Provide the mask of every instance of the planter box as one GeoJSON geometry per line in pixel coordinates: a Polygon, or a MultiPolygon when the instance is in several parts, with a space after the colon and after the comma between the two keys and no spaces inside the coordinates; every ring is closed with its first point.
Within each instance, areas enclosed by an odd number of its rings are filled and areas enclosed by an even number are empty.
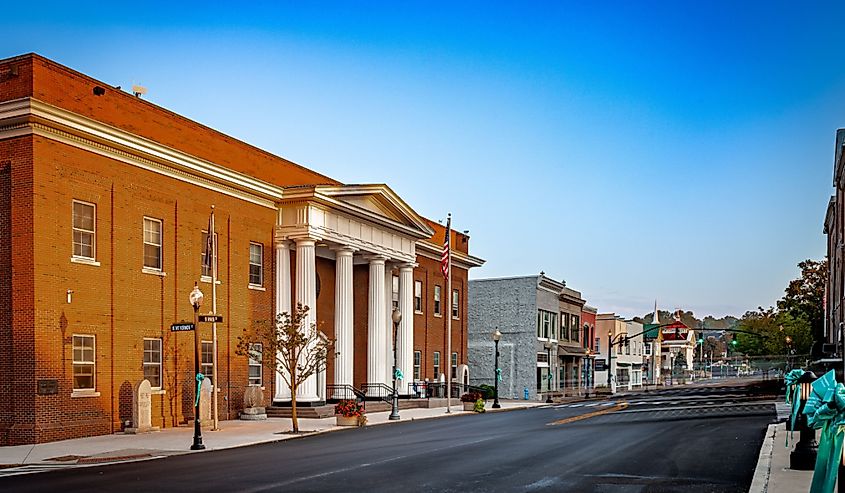
{"type": "Polygon", "coordinates": [[[475,402],[463,402],[463,410],[466,411],[473,411],[475,406],[475,402]]]}
{"type": "Polygon", "coordinates": [[[336,422],[337,426],[358,426],[358,417],[352,416],[354,417],[345,417],[337,414],[336,418],[336,422]]]}

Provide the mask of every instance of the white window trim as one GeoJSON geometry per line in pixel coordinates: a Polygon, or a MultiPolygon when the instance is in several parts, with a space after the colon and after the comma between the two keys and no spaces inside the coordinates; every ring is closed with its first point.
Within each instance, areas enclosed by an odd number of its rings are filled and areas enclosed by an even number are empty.
{"type": "Polygon", "coordinates": [[[262,389],[264,385],[263,356],[263,351],[264,351],[262,343],[252,343],[251,345],[261,345],[261,359],[257,363],[253,363],[253,357],[249,354],[247,355],[248,361],[248,368],[247,377],[249,386],[262,387],[262,389]],[[259,369],[259,375],[258,377],[259,383],[255,384],[250,382],[249,367],[257,366],[259,369]]]}
{"type": "Polygon", "coordinates": [[[451,301],[450,305],[450,309],[452,312],[452,319],[456,320],[460,320],[460,291],[453,289],[451,301]],[[456,293],[458,298],[457,303],[455,301],[455,297],[456,293]]]}
{"type": "Polygon", "coordinates": [[[249,243],[249,259],[248,263],[249,267],[257,265],[252,263],[252,257],[251,253],[253,245],[259,246],[261,250],[260,264],[257,264],[260,268],[260,283],[255,283],[251,282],[251,273],[248,273],[248,287],[253,289],[258,288],[263,288],[265,279],[264,264],[264,247],[263,243],[251,241],[249,243]]]}
{"type": "Polygon", "coordinates": [[[413,299],[414,305],[414,314],[423,314],[424,301],[423,296],[423,290],[422,281],[414,280],[414,295],[413,299]],[[420,287],[419,294],[419,309],[416,308],[416,304],[417,294],[416,287],[418,286],[420,287]]]}
{"type": "Polygon", "coordinates": [[[90,364],[93,369],[92,372],[92,388],[72,388],[73,394],[84,394],[84,397],[94,393],[100,394],[96,390],[97,386],[96,363],[96,335],[90,334],[72,334],[71,343],[72,381],[74,378],[73,366],[79,364],[89,365],[89,363],[84,361],[78,361],[74,358],[73,351],[73,339],[76,337],[93,339],[93,346],[94,360],[90,364]]]}
{"type": "Polygon", "coordinates": [[[439,285],[435,285],[433,293],[433,315],[438,318],[442,317],[443,306],[442,295],[442,289],[439,285]],[[440,287],[440,300],[437,299],[437,291],[440,287]],[[436,303],[440,303],[439,311],[438,312],[436,303]]]}
{"type": "Polygon", "coordinates": [[[75,199],[74,199],[72,201],[71,219],[72,235],[72,255],[71,261],[75,259],[81,263],[91,264],[95,262],[98,267],[100,263],[96,263],[97,253],[97,204],[75,199]],[[92,257],[81,256],[73,253],[73,232],[77,229],[73,223],[73,205],[77,203],[93,207],[93,229],[91,232],[93,237],[92,244],[92,257]]]}
{"type": "MultiPolygon", "coordinates": [[[[142,366],[145,371],[147,366],[158,366],[159,370],[159,386],[151,386],[151,390],[156,391],[161,390],[163,386],[163,381],[164,377],[163,372],[163,342],[162,338],[149,338],[145,337],[142,341],[158,341],[159,345],[158,349],[159,357],[159,363],[150,363],[144,362],[142,356],[142,366]]],[[[143,350],[145,353],[146,351],[144,348],[143,350]]]]}
{"type": "Polygon", "coordinates": [[[144,248],[147,244],[156,246],[156,244],[146,242],[146,221],[157,222],[159,225],[159,229],[160,243],[157,245],[159,249],[159,255],[160,267],[151,267],[144,264],[145,258],[142,251],[142,271],[145,271],[149,273],[155,273],[162,272],[164,263],[163,262],[163,242],[164,238],[163,221],[159,219],[148,216],[143,216],[142,225],[142,244],[144,248]]]}
{"type": "Polygon", "coordinates": [[[73,263],[94,266],[98,267],[101,266],[100,262],[89,259],[86,257],[76,257],[72,256],[69,260],[73,263]]]}
{"type": "MultiPolygon", "coordinates": [[[[212,274],[215,267],[218,275],[217,284],[220,284],[219,273],[220,275],[219,262],[219,242],[218,244],[219,236],[215,230],[213,241],[213,248],[214,258],[211,260],[215,263],[211,266],[212,274]]],[[[211,283],[212,277],[211,275],[202,275],[202,263],[201,261],[201,272],[200,281],[203,282],[211,283]]],[[[201,246],[200,256],[202,261],[202,254],[204,253],[205,243],[201,241],[201,246]]],[[[201,240],[203,234],[209,234],[208,230],[202,228],[201,233],[201,240]]]]}

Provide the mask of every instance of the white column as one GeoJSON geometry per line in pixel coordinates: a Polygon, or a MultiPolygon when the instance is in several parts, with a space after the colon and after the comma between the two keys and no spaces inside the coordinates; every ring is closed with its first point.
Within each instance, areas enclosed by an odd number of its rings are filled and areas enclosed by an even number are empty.
{"type": "Polygon", "coordinates": [[[401,394],[407,393],[408,383],[412,381],[413,377],[413,336],[414,332],[413,327],[414,318],[413,299],[414,294],[413,289],[413,264],[404,264],[400,266],[400,294],[399,307],[402,317],[399,327],[398,341],[397,346],[398,358],[398,366],[404,376],[404,380],[397,383],[400,389],[401,394]]]}
{"type": "Polygon", "coordinates": [[[395,328],[392,319],[393,304],[392,306],[393,280],[392,268],[386,261],[385,268],[385,307],[384,312],[386,332],[385,339],[386,343],[384,347],[385,359],[385,373],[383,378],[383,382],[388,385],[392,384],[394,358],[393,349],[394,330],[395,328]]]}
{"type": "Polygon", "coordinates": [[[374,257],[369,260],[369,286],[368,309],[368,344],[367,367],[367,383],[384,383],[385,370],[386,366],[385,355],[386,337],[387,331],[385,325],[385,257],[374,257]]]}
{"type": "MultiPolygon", "coordinates": [[[[334,384],[342,384],[353,385],[353,363],[354,359],[353,346],[353,249],[349,247],[341,247],[336,250],[335,318],[335,347],[336,357],[334,367],[334,384]]],[[[345,396],[339,392],[335,397],[340,398],[345,396]]]]}
{"type": "MultiPolygon", "coordinates": [[[[309,330],[316,325],[317,318],[316,307],[316,275],[315,252],[315,241],[309,238],[296,240],[296,302],[310,308],[303,324],[303,330],[309,330]]],[[[301,383],[297,391],[297,401],[318,401],[317,382],[317,375],[313,375],[301,383]]]]}
{"type": "MultiPolygon", "coordinates": [[[[275,313],[291,313],[290,260],[289,249],[290,243],[285,240],[275,242],[276,267],[275,278],[275,313]]],[[[290,401],[291,395],[289,386],[280,373],[277,371],[274,396],[273,401],[290,401]]]]}

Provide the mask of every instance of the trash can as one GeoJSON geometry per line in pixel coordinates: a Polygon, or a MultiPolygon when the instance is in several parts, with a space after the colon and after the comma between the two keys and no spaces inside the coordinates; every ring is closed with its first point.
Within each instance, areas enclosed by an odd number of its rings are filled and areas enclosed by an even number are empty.
{"type": "Polygon", "coordinates": [[[526,387],[524,389],[524,400],[529,400],[529,389],[530,388],[526,387]]]}

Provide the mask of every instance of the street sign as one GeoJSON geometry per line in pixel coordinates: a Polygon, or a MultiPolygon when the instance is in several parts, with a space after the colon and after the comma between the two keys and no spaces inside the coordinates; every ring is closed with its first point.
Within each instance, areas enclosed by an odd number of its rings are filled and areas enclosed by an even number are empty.
{"type": "Polygon", "coordinates": [[[199,315],[198,320],[199,318],[199,322],[211,322],[222,323],[223,321],[223,316],[221,315],[199,315]]]}
{"type": "Polygon", "coordinates": [[[175,323],[171,325],[171,332],[188,331],[192,331],[196,329],[193,323],[183,322],[175,323]]]}
{"type": "Polygon", "coordinates": [[[606,371],[606,359],[596,359],[595,362],[595,371],[606,371]]]}

